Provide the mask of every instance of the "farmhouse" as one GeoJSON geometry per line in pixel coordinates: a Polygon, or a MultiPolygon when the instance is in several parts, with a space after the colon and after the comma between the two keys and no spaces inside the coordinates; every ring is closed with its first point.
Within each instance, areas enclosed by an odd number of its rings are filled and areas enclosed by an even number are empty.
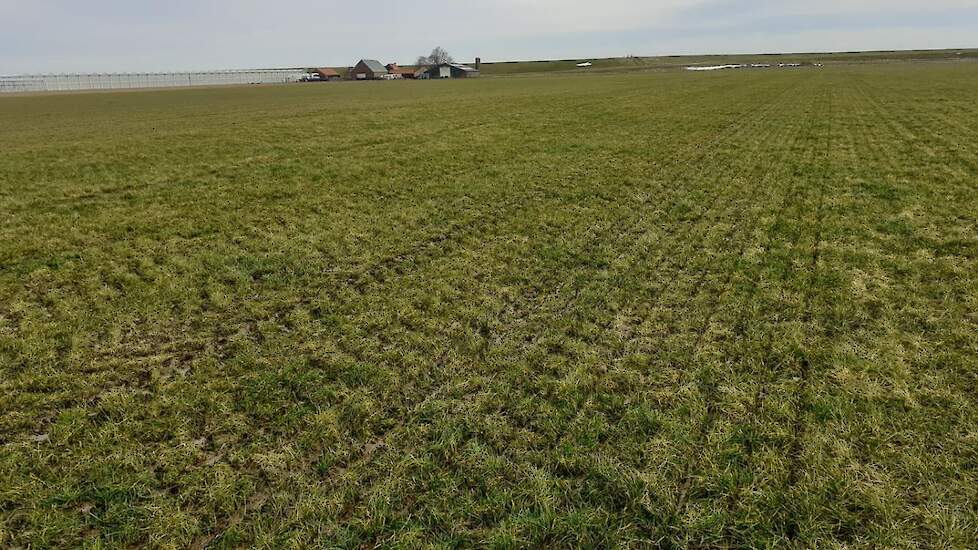
{"type": "Polygon", "coordinates": [[[418,78],[431,79],[462,78],[470,78],[479,77],[481,72],[477,69],[456,63],[444,63],[439,65],[423,68],[419,70],[416,74],[418,78]]]}
{"type": "Polygon", "coordinates": [[[385,66],[378,61],[367,59],[360,60],[351,70],[348,78],[355,80],[378,80],[383,78],[389,74],[385,66]]]}

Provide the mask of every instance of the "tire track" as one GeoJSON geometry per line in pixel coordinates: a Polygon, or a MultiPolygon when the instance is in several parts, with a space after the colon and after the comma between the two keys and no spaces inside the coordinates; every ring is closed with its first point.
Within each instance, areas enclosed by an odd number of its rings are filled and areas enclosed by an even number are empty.
{"type": "MultiPolygon", "coordinates": [[[[694,473],[701,469],[706,441],[716,422],[719,412],[717,407],[719,398],[715,379],[709,376],[701,376],[698,388],[705,401],[706,407],[703,417],[696,430],[685,464],[677,492],[677,498],[673,513],[677,519],[683,515],[689,502],[689,497],[694,481],[694,473]]],[[[686,353],[689,362],[692,363],[699,348],[702,344],[713,318],[718,311],[723,298],[730,290],[730,284],[735,270],[732,266],[727,271],[719,292],[714,295],[707,317],[697,332],[697,337],[686,353]]],[[[736,326],[742,327],[748,317],[747,304],[757,290],[757,283],[753,280],[737,318],[736,326]]],[[[774,216],[774,226],[783,218],[791,199],[795,197],[794,193],[786,192],[781,200],[774,216]]],[[[749,242],[745,240],[738,249],[736,263],[742,262],[749,242]]],[[[764,175],[763,182],[769,182],[779,175],[779,172],[769,172],[764,175]]],[[[798,131],[791,131],[789,143],[797,142],[798,131]]],[[[756,217],[750,228],[757,228],[758,222],[756,217]]],[[[767,235],[769,244],[772,235],[769,229],[767,235]]]]}
{"type": "MultiPolygon", "coordinates": [[[[786,484],[786,493],[792,496],[796,493],[803,467],[804,457],[804,440],[807,428],[805,417],[810,412],[812,401],[811,388],[814,371],[807,349],[799,360],[797,374],[800,380],[796,390],[796,406],[791,430],[792,440],[788,453],[788,470],[786,484]]],[[[818,180],[818,201],[815,214],[815,235],[808,270],[808,282],[802,319],[802,324],[809,327],[810,338],[821,338],[821,331],[814,320],[814,302],[818,287],[819,263],[822,251],[823,232],[825,216],[826,188],[829,171],[828,166],[823,166],[823,171],[818,180]]],[[[825,148],[821,160],[827,164],[830,157],[832,145],[832,126],[834,113],[831,94],[827,102],[827,127],[825,131],[825,148]]],[[[799,523],[797,517],[791,517],[786,527],[786,536],[790,542],[796,542],[799,535],[799,523]]]]}
{"type": "MultiPolygon", "coordinates": [[[[760,428],[758,417],[768,394],[768,386],[776,381],[779,373],[768,362],[773,349],[775,331],[773,329],[780,323],[775,322],[764,341],[761,351],[761,364],[759,368],[759,375],[761,380],[745,414],[749,428],[753,432],[760,428]]],[[[772,225],[767,234],[769,245],[772,241],[774,235],[773,230],[784,217],[791,199],[801,196],[801,186],[796,184],[786,195],[780,211],[781,215],[772,225]]],[[[727,511],[734,510],[740,501],[742,494],[742,487],[738,484],[727,499],[727,511]]],[[[739,338],[746,338],[746,329],[745,325],[750,313],[745,309],[738,318],[735,331],[739,338]]],[[[745,468],[753,462],[754,447],[752,439],[748,439],[747,444],[743,447],[745,468]]],[[[752,280],[747,293],[747,300],[751,299],[756,295],[758,288],[756,281],[752,280]]],[[[789,242],[789,248],[796,246],[800,237],[800,233],[789,242]]]]}

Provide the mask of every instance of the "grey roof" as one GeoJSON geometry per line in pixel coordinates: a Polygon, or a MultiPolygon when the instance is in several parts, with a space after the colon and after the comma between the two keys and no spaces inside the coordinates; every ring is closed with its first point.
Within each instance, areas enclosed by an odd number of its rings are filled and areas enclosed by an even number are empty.
{"type": "Polygon", "coordinates": [[[433,72],[440,67],[449,67],[460,70],[466,73],[480,73],[480,71],[471,67],[457,63],[441,63],[443,64],[421,67],[416,73],[418,76],[427,72],[433,72]]]}
{"type": "Polygon", "coordinates": [[[377,60],[368,59],[364,59],[360,61],[367,66],[367,68],[376,73],[387,73],[386,67],[377,60]]]}
{"type": "Polygon", "coordinates": [[[464,65],[456,63],[450,63],[449,65],[455,68],[468,72],[478,72],[477,70],[471,67],[464,65]]]}

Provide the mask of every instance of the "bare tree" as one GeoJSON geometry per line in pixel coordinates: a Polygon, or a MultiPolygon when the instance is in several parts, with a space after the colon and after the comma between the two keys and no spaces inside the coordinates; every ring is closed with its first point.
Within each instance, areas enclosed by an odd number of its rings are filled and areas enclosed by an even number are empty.
{"type": "Polygon", "coordinates": [[[439,46],[433,49],[431,53],[427,56],[419,56],[416,62],[418,66],[434,66],[449,63],[453,63],[454,61],[453,57],[443,48],[439,46]]]}

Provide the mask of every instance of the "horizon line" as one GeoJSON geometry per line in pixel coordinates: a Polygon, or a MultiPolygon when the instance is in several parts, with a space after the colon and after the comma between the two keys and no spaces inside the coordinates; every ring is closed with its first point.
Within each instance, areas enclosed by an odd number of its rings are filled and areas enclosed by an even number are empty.
{"type": "MultiPolygon", "coordinates": [[[[500,60],[480,61],[484,64],[541,63],[627,59],[631,58],[642,59],[696,57],[751,56],[829,55],[871,54],[876,53],[953,52],[978,51],[978,46],[958,48],[954,47],[909,49],[849,50],[838,50],[779,52],[764,51],[756,52],[720,53],[685,53],[650,55],[627,54],[622,56],[608,57],[586,57],[500,60]]],[[[315,65],[298,67],[235,68],[215,69],[137,71],[63,72],[39,72],[12,74],[0,74],[3,78],[39,76],[75,76],[153,74],[202,74],[228,72],[306,70],[316,68],[347,68],[352,66],[315,65]]],[[[374,59],[365,57],[363,59],[374,59]]]]}

